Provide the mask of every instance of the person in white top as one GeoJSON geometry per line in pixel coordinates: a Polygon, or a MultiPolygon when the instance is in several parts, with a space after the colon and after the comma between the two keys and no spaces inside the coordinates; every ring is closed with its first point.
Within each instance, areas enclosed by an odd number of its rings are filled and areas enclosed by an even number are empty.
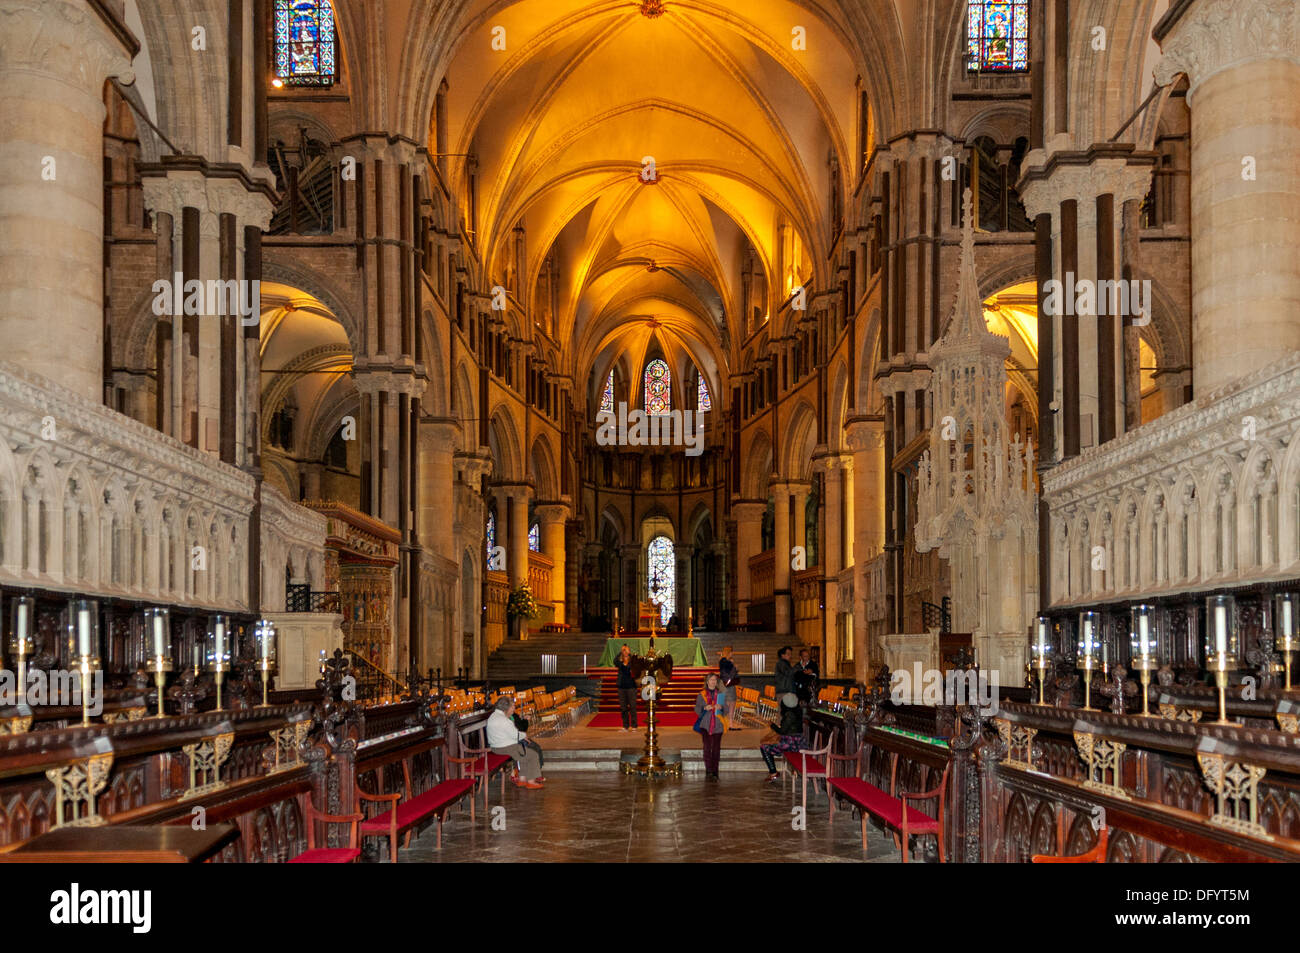
{"type": "Polygon", "coordinates": [[[495,702],[495,708],[485,725],[487,743],[494,753],[508,756],[519,762],[521,779],[520,786],[532,789],[542,788],[540,754],[534,743],[528,740],[525,732],[519,730],[511,717],[515,706],[513,697],[503,696],[495,702]]]}

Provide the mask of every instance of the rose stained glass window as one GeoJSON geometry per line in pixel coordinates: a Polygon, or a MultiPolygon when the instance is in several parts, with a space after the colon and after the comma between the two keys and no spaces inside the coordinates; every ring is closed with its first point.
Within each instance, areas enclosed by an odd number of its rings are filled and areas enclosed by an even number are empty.
{"type": "Polygon", "coordinates": [[[644,409],[647,414],[662,415],[671,412],[671,378],[668,366],[663,360],[657,359],[647,363],[644,375],[644,409]]]}

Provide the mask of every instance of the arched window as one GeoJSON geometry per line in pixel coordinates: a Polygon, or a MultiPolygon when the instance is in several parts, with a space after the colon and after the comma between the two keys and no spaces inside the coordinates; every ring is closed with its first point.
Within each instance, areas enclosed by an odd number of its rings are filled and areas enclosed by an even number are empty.
{"type": "Polygon", "coordinates": [[[276,84],[328,86],[334,84],[336,72],[336,47],[333,12],[330,0],[275,0],[274,48],[276,84]]]}
{"type": "Polygon", "coordinates": [[[649,599],[660,606],[661,624],[666,626],[669,620],[675,612],[675,559],[673,543],[667,536],[660,535],[652,539],[647,547],[648,555],[647,574],[649,599]]]}
{"type": "Polygon", "coordinates": [[[612,368],[607,378],[601,399],[600,408],[601,412],[614,412],[614,373],[612,368]]]}
{"type": "Polygon", "coordinates": [[[707,412],[711,411],[711,397],[708,386],[702,374],[701,374],[698,381],[697,400],[697,410],[700,412],[707,412]]]}
{"type": "Polygon", "coordinates": [[[671,379],[668,365],[661,358],[649,362],[646,366],[644,374],[644,406],[646,414],[661,415],[671,412],[671,379]]]}
{"type": "Polygon", "coordinates": [[[975,70],[1022,71],[1028,69],[1029,0],[968,0],[968,69],[975,70]]]}
{"type": "Polygon", "coordinates": [[[540,531],[538,523],[533,523],[529,530],[528,539],[529,550],[533,552],[540,552],[540,531]]]}

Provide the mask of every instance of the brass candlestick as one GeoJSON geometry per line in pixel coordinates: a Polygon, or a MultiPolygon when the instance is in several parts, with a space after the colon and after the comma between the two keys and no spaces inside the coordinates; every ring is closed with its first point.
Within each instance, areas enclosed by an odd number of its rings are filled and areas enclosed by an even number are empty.
{"type": "Polygon", "coordinates": [[[165,718],[165,691],[166,673],[173,670],[173,665],[170,659],[163,656],[155,656],[146,663],[147,669],[153,672],[157,693],[157,718],[165,718]]]}
{"type": "Polygon", "coordinates": [[[1046,705],[1045,698],[1045,682],[1047,667],[1047,658],[1044,656],[1040,656],[1037,661],[1037,667],[1039,674],[1039,699],[1038,703],[1041,707],[1046,705]]]}
{"type": "Polygon", "coordinates": [[[268,696],[270,674],[274,667],[274,662],[264,658],[258,660],[258,668],[260,669],[262,678],[262,702],[260,707],[269,707],[268,696]]]}
{"type": "Polygon", "coordinates": [[[1225,660],[1221,661],[1216,660],[1215,679],[1218,695],[1219,719],[1214,723],[1224,725],[1235,724],[1227,718],[1226,707],[1226,693],[1228,682],[1228,672],[1225,660]]]}
{"type": "Polygon", "coordinates": [[[1142,715],[1150,718],[1149,705],[1149,688],[1151,681],[1151,671],[1154,666],[1154,660],[1147,655],[1136,660],[1139,667],[1143,707],[1142,715]]]}
{"type": "Polygon", "coordinates": [[[1094,710],[1090,704],[1090,685],[1092,672],[1095,668],[1095,664],[1096,660],[1090,656],[1084,657],[1084,684],[1085,694],[1084,705],[1081,710],[1088,711],[1094,710]]]}

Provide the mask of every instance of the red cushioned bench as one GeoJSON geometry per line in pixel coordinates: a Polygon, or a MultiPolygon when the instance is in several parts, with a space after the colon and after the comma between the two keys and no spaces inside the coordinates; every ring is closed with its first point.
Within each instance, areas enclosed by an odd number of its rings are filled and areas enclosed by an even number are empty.
{"type": "Polygon", "coordinates": [[[361,814],[336,815],[326,814],[318,811],[308,802],[304,810],[304,818],[306,829],[307,850],[288,860],[288,863],[314,864],[318,863],[331,864],[353,863],[361,853],[358,844],[358,823],[365,819],[361,814]],[[316,836],[317,822],[330,823],[350,823],[350,830],[347,848],[316,847],[316,836]]]}
{"type": "Polygon", "coordinates": [[[501,797],[504,802],[507,770],[514,762],[510,756],[494,753],[488,748],[482,749],[464,749],[469,757],[463,758],[448,756],[447,761],[460,765],[461,778],[471,779],[476,786],[481,781],[483,787],[485,811],[488,807],[488,786],[494,772],[501,771],[501,797]]]}
{"type": "MultiPolygon", "coordinates": [[[[863,852],[867,850],[867,816],[871,815],[901,834],[902,863],[908,862],[910,835],[937,835],[939,861],[945,862],[943,818],[949,767],[945,765],[940,783],[932,790],[918,793],[888,793],[861,778],[861,748],[856,755],[829,755],[831,766],[838,760],[856,763],[856,770],[851,777],[832,777],[827,780],[830,803],[830,820],[833,825],[836,799],[843,798],[855,806],[860,813],[862,845],[863,852]],[[907,801],[935,798],[939,799],[937,819],[915,807],[907,806],[907,801]]],[[[898,752],[892,752],[890,791],[897,792],[898,752]]]]}
{"type": "Polygon", "coordinates": [[[475,799],[472,795],[475,783],[474,778],[459,778],[443,781],[424,793],[410,798],[410,778],[406,763],[402,761],[404,793],[370,794],[357,787],[356,794],[359,799],[371,802],[392,804],[390,808],[375,816],[361,822],[360,831],[363,836],[381,836],[389,838],[390,862],[397,862],[397,840],[399,833],[407,834],[403,846],[409,845],[411,831],[433,816],[438,820],[437,848],[441,849],[442,824],[446,811],[469,793],[471,821],[475,816],[475,799]]]}

